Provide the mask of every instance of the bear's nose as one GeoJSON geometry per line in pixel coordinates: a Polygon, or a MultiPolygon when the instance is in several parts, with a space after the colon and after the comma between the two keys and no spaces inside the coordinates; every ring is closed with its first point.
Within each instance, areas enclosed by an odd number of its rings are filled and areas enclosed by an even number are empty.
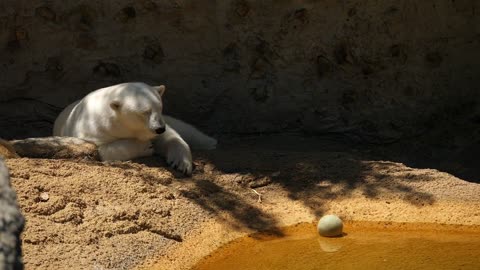
{"type": "Polygon", "coordinates": [[[155,130],[156,134],[160,134],[164,133],[166,129],[165,126],[160,128],[159,128],[155,130]]]}

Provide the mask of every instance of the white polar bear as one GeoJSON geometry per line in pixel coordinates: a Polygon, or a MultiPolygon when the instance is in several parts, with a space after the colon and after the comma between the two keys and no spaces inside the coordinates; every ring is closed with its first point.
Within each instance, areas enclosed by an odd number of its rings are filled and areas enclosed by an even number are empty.
{"type": "Polygon", "coordinates": [[[192,173],[192,158],[190,148],[207,150],[216,148],[217,141],[201,132],[194,127],[177,119],[162,115],[163,106],[161,97],[165,91],[165,85],[151,86],[138,82],[115,85],[93,91],[82,99],[71,104],[63,110],[55,121],[53,135],[75,137],[97,144],[101,160],[128,160],[139,157],[150,156],[157,153],[165,157],[169,165],[188,175],[192,173]]]}

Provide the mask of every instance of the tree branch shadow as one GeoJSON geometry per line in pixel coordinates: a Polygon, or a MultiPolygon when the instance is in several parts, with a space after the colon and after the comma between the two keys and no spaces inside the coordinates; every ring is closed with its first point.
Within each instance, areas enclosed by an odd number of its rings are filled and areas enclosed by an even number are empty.
{"type": "Polygon", "coordinates": [[[207,179],[204,174],[198,174],[194,177],[186,177],[180,173],[168,167],[165,161],[158,157],[147,157],[133,160],[129,162],[105,162],[85,161],[91,166],[107,166],[121,168],[127,175],[133,172],[149,185],[159,185],[170,186],[178,191],[180,195],[201,208],[220,222],[227,225],[233,230],[241,230],[246,228],[253,231],[269,233],[278,236],[283,236],[282,232],[277,228],[278,220],[273,216],[267,213],[248,201],[237,193],[230,191],[225,187],[215,182],[211,179],[207,179]],[[152,170],[141,168],[140,164],[152,169],[152,170]],[[164,168],[164,170],[156,170],[159,168],[164,168]],[[173,181],[171,175],[175,177],[173,181]]]}
{"type": "Polygon", "coordinates": [[[237,181],[239,185],[248,188],[262,187],[268,185],[277,185],[286,191],[290,199],[300,201],[306,206],[317,216],[322,216],[326,210],[325,205],[330,201],[359,195],[373,200],[386,198],[398,199],[415,206],[420,207],[435,204],[435,197],[427,191],[416,188],[419,182],[431,181],[435,179],[427,172],[420,170],[414,170],[396,162],[365,160],[340,146],[339,151],[323,151],[319,149],[312,149],[305,151],[287,151],[271,149],[262,149],[238,146],[234,151],[227,147],[214,152],[202,153],[201,157],[208,163],[214,164],[216,170],[226,174],[241,174],[241,179],[237,181]]]}
{"type": "Polygon", "coordinates": [[[182,190],[181,194],[186,198],[198,205],[207,212],[216,216],[217,220],[228,224],[234,229],[238,230],[244,227],[257,231],[267,231],[275,234],[279,236],[283,234],[276,228],[277,220],[273,216],[268,214],[251,204],[247,202],[241,197],[227,190],[214,182],[207,180],[193,180],[193,188],[186,190],[182,190]]]}

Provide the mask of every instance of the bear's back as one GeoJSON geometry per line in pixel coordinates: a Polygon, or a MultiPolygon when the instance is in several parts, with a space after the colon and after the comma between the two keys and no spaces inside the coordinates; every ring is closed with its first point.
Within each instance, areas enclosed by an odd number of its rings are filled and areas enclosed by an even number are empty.
{"type": "Polygon", "coordinates": [[[150,100],[155,99],[155,103],[159,100],[155,93],[149,85],[142,83],[134,82],[132,83],[124,83],[98,89],[88,94],[81,100],[75,102],[66,107],[60,114],[55,121],[53,135],[56,136],[66,136],[75,137],[90,141],[97,144],[101,144],[110,141],[109,128],[113,125],[110,122],[114,113],[110,106],[111,102],[116,101],[123,101],[130,98],[140,101],[139,103],[145,103],[145,100],[150,100]]]}

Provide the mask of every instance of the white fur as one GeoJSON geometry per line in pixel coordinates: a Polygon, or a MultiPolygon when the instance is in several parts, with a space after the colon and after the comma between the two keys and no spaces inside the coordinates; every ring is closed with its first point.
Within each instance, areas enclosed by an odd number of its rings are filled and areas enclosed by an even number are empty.
{"type": "Polygon", "coordinates": [[[179,120],[162,114],[163,106],[161,96],[165,90],[164,86],[153,87],[143,83],[124,83],[93,91],[82,99],[71,104],[64,109],[55,121],[53,135],[75,137],[95,143],[99,148],[99,152],[102,160],[130,160],[138,157],[149,156],[155,152],[163,155],[171,166],[187,174],[191,174],[192,168],[192,158],[189,143],[195,149],[215,149],[217,141],[201,132],[191,125],[179,120]],[[166,131],[160,135],[155,134],[155,130],[164,126],[166,131]]]}

